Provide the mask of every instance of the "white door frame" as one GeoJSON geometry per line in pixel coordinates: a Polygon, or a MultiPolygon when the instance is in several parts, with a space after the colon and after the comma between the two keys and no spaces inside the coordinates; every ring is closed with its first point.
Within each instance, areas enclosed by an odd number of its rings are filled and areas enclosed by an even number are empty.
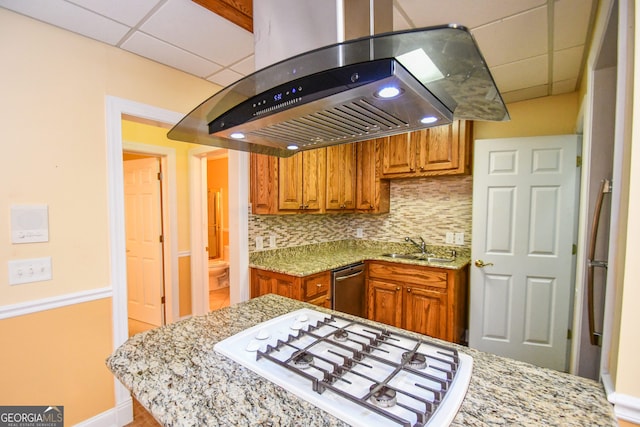
{"type": "MultiPolygon", "coordinates": [[[[114,351],[128,339],[127,314],[126,262],[126,246],[124,216],[124,195],[122,153],[123,149],[121,120],[123,114],[174,125],[183,118],[183,114],[112,96],[106,96],[105,100],[109,229],[110,249],[110,266],[111,286],[113,290],[113,337],[114,351]]],[[[232,304],[249,299],[248,254],[249,156],[245,153],[230,151],[229,156],[229,181],[229,228],[230,250],[230,300],[232,304]]],[[[116,425],[123,425],[132,421],[132,401],[129,392],[118,380],[114,378],[115,387],[116,425]]],[[[177,209],[177,202],[175,202],[170,209],[177,209]]],[[[177,247],[177,236],[173,240],[177,247]]],[[[179,255],[176,249],[175,256],[179,255]]]]}
{"type": "MultiPolygon", "coordinates": [[[[249,299],[248,248],[249,172],[248,153],[229,150],[228,154],[229,234],[229,267],[230,303],[234,304],[249,299]]],[[[192,311],[193,315],[201,315],[209,312],[208,299],[208,264],[204,249],[206,245],[201,227],[194,226],[205,222],[203,217],[206,213],[206,156],[218,149],[214,147],[204,146],[189,150],[190,185],[191,245],[192,311]]]]}
{"type": "Polygon", "coordinates": [[[165,316],[165,325],[179,319],[179,280],[178,253],[177,198],[176,155],[175,149],[136,142],[123,141],[123,151],[139,154],[158,156],[163,177],[161,188],[162,196],[161,213],[162,217],[163,251],[163,263],[165,304],[164,308],[165,316]]]}
{"type": "Polygon", "coordinates": [[[209,312],[208,262],[204,247],[209,243],[204,239],[203,228],[207,221],[206,199],[207,189],[207,167],[206,163],[208,154],[218,150],[218,148],[209,146],[203,146],[189,150],[189,179],[190,205],[190,220],[191,228],[190,232],[191,246],[190,260],[191,270],[191,279],[192,315],[201,315],[209,312]]]}
{"type": "MultiPolygon", "coordinates": [[[[113,338],[114,351],[128,339],[126,264],[126,241],[125,234],[123,166],[122,156],[124,145],[122,139],[122,115],[124,114],[174,125],[182,118],[182,114],[111,96],[106,96],[105,103],[106,117],[107,173],[110,253],[110,275],[112,282],[113,296],[112,300],[113,338]]],[[[132,420],[132,402],[129,391],[114,377],[115,389],[116,425],[124,425],[132,420]]],[[[177,297],[177,274],[177,224],[173,230],[171,223],[177,221],[177,214],[174,218],[169,220],[169,236],[172,243],[165,245],[172,251],[167,265],[173,265],[175,256],[175,265],[169,277],[176,275],[171,287],[177,297]],[[172,236],[174,230],[176,234],[172,236]]],[[[169,215],[175,214],[177,203],[169,191],[169,215]]],[[[175,307],[178,303],[177,298],[173,298],[170,306],[175,307]]],[[[170,156],[166,153],[168,163],[170,156]]]]}

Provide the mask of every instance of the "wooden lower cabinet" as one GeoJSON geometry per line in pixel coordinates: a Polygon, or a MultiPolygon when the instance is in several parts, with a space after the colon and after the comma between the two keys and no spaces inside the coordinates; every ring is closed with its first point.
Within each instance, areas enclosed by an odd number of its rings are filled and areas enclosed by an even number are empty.
{"type": "Polygon", "coordinates": [[[451,270],[387,262],[369,261],[367,271],[367,306],[369,319],[452,342],[463,343],[467,324],[467,295],[468,291],[467,268],[459,270],[451,270]]]}
{"type": "Polygon", "coordinates": [[[251,268],[251,298],[271,293],[306,302],[319,306],[327,308],[331,308],[331,272],[327,271],[308,276],[300,277],[264,270],[251,268]]]}

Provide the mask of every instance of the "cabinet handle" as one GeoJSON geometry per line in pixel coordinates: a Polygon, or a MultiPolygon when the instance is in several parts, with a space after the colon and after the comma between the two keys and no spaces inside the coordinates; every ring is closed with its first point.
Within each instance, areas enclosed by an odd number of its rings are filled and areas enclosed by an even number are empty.
{"type": "Polygon", "coordinates": [[[402,289],[400,287],[396,287],[396,291],[400,291],[402,289]]]}
{"type": "Polygon", "coordinates": [[[424,166],[420,166],[420,171],[424,171],[424,166]]]}
{"type": "Polygon", "coordinates": [[[322,283],[318,283],[315,285],[319,288],[322,287],[322,283]]]}
{"type": "Polygon", "coordinates": [[[299,209],[304,209],[304,205],[302,203],[299,207],[299,209]]]}
{"type": "Polygon", "coordinates": [[[408,288],[407,291],[409,294],[411,292],[411,288],[408,288]]]}
{"type": "Polygon", "coordinates": [[[375,207],[371,204],[370,203],[369,209],[373,209],[375,207]]]}
{"type": "Polygon", "coordinates": [[[331,301],[331,297],[326,297],[327,302],[328,301],[331,301]]]}

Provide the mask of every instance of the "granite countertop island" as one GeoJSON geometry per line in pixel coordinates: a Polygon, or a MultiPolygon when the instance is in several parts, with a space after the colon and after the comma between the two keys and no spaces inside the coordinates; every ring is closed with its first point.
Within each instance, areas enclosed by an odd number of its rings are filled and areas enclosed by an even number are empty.
{"type": "Polygon", "coordinates": [[[385,242],[356,239],[357,240],[345,240],[254,252],[250,254],[250,267],[282,273],[300,277],[338,268],[354,263],[367,260],[374,260],[457,270],[464,267],[469,263],[470,255],[468,248],[444,246],[426,245],[427,252],[436,256],[446,258],[452,258],[450,262],[431,261],[418,259],[391,258],[383,254],[395,253],[404,254],[417,253],[419,249],[408,243],[385,242]],[[451,255],[455,249],[456,255],[451,255]]]}
{"type": "MultiPolygon", "coordinates": [[[[332,311],[275,295],[266,295],[252,300],[136,335],[119,347],[107,360],[107,366],[145,408],[162,424],[168,426],[345,426],[344,422],[306,402],[231,360],[214,352],[213,347],[218,342],[256,324],[300,308],[310,308],[327,312],[332,311]]],[[[617,426],[602,386],[594,381],[508,359],[447,343],[474,358],[471,382],[466,396],[451,426],[517,425],[522,426],[617,426]]]]}

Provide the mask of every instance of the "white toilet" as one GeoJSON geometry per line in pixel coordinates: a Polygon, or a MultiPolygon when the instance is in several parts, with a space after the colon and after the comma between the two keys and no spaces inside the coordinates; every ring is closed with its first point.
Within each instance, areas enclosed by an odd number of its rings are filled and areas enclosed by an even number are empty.
{"type": "Polygon", "coordinates": [[[228,246],[224,246],[223,259],[208,259],[209,281],[209,291],[215,290],[229,286],[229,275],[228,252],[228,246]]]}

